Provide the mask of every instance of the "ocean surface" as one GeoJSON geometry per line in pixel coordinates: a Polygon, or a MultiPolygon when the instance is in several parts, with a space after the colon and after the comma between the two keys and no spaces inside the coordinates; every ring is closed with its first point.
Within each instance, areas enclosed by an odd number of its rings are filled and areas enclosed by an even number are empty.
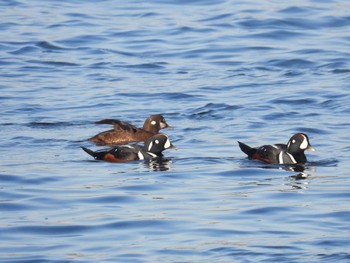
{"type": "Polygon", "coordinates": [[[1,0],[0,28],[0,262],[85,262],[182,262],[350,262],[350,2],[337,0],[324,1],[304,0],[287,1],[181,0],[128,1],[92,0],[39,1],[1,0]],[[123,164],[95,161],[79,147],[99,148],[85,139],[110,128],[106,125],[96,125],[95,121],[107,118],[122,119],[139,127],[150,114],[163,114],[173,129],[161,130],[168,134],[176,148],[165,151],[163,160],[137,161],[123,164]],[[307,133],[316,152],[307,152],[308,162],[301,172],[285,166],[268,165],[247,159],[238,147],[237,140],[256,146],[273,143],[285,143],[296,132],[307,133]]]}

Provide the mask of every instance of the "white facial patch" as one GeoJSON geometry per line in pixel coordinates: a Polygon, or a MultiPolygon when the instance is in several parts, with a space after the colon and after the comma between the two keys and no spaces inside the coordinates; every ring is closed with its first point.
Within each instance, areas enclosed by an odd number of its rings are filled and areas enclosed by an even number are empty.
{"type": "Polygon", "coordinates": [[[151,150],[153,146],[153,142],[150,142],[148,149],[149,152],[151,150]]]}
{"type": "Polygon", "coordinates": [[[169,139],[167,137],[167,139],[164,145],[164,149],[166,149],[171,147],[171,143],[169,139]]]}
{"type": "Polygon", "coordinates": [[[153,120],[152,122],[151,120],[151,125],[156,125],[157,122],[153,120]]]}
{"type": "Polygon", "coordinates": [[[308,142],[305,136],[304,135],[300,135],[303,137],[303,141],[300,146],[300,150],[301,149],[305,150],[308,146],[308,142]]]}
{"type": "Polygon", "coordinates": [[[158,144],[159,144],[159,140],[155,140],[155,143],[158,144]]]}

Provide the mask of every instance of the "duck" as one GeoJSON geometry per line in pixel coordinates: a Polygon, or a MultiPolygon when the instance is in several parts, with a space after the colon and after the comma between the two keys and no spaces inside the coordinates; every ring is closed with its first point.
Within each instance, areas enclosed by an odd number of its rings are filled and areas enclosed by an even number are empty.
{"type": "Polygon", "coordinates": [[[247,155],[249,159],[254,159],[259,160],[265,163],[276,164],[304,164],[308,161],[304,152],[307,150],[312,151],[316,151],[311,145],[308,136],[304,133],[295,133],[289,140],[287,144],[279,144],[265,145],[258,147],[251,147],[239,141],[238,142],[240,149],[247,155]]]}
{"type": "Polygon", "coordinates": [[[100,133],[88,139],[88,141],[92,142],[99,146],[108,145],[112,145],[125,144],[133,142],[145,142],[154,135],[158,134],[161,129],[170,128],[170,127],[163,116],[159,114],[148,116],[148,118],[145,121],[142,128],[138,128],[130,123],[115,119],[104,119],[96,122],[96,124],[106,124],[113,125],[113,129],[108,130],[100,133]]]}
{"type": "Polygon", "coordinates": [[[103,160],[108,162],[112,162],[121,163],[139,160],[145,160],[157,157],[163,156],[162,152],[167,149],[174,147],[170,140],[168,136],[164,134],[156,134],[149,138],[143,146],[137,144],[133,145],[117,145],[111,148],[95,151],[82,146],[81,147],[84,151],[90,155],[96,160],[103,160]]]}

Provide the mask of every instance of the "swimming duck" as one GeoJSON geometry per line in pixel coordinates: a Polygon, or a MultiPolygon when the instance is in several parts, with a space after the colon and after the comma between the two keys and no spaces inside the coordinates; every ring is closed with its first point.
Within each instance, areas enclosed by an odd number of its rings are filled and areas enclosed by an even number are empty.
{"type": "Polygon", "coordinates": [[[307,135],[303,133],[297,133],[290,138],[287,144],[281,144],[265,145],[258,147],[251,147],[243,143],[238,141],[239,146],[242,151],[247,154],[249,159],[256,159],[262,161],[266,163],[287,164],[302,164],[306,163],[307,159],[304,153],[305,150],[316,151],[310,144],[309,139],[307,135]]]}
{"type": "Polygon", "coordinates": [[[159,130],[165,128],[170,127],[167,123],[162,115],[152,115],[146,119],[142,128],[138,128],[131,124],[123,121],[112,119],[106,119],[96,122],[98,124],[109,124],[113,125],[113,129],[102,132],[88,139],[88,141],[94,142],[98,145],[108,145],[125,144],[131,142],[145,142],[154,135],[159,133],[159,130]]]}
{"type": "Polygon", "coordinates": [[[102,160],[110,162],[127,162],[137,160],[141,160],[150,159],[154,157],[158,157],[162,156],[162,152],[167,149],[173,147],[167,135],[163,134],[156,134],[147,140],[144,146],[134,145],[118,145],[112,148],[97,151],[93,151],[85,147],[81,147],[82,149],[97,160],[102,160]]]}

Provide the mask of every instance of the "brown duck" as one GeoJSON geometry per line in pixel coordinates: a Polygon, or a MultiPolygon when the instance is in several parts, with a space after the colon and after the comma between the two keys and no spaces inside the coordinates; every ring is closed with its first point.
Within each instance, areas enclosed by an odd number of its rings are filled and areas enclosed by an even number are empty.
{"type": "Polygon", "coordinates": [[[106,119],[96,122],[96,124],[108,124],[113,125],[113,129],[106,131],[100,133],[87,140],[96,143],[96,145],[110,145],[125,144],[131,142],[145,142],[154,135],[159,133],[159,130],[165,128],[169,127],[162,115],[152,115],[146,119],[144,123],[143,128],[138,128],[131,124],[119,120],[111,119],[106,119]]]}

